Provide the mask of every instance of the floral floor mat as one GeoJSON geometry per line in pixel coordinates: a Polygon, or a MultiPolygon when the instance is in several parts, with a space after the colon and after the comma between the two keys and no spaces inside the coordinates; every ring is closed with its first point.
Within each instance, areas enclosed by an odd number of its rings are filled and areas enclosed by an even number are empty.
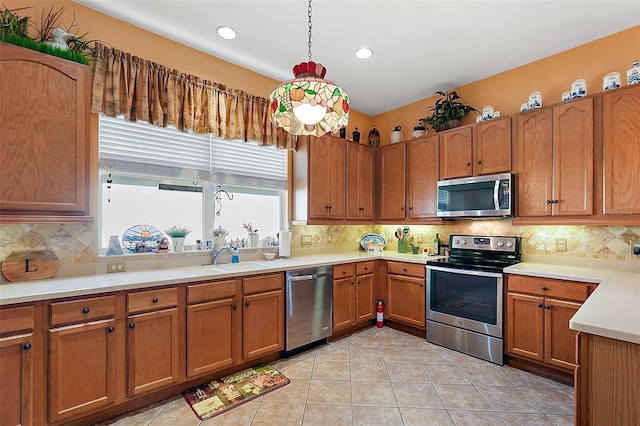
{"type": "Polygon", "coordinates": [[[211,381],[182,393],[185,399],[200,420],[209,419],[261,396],[289,384],[290,380],[269,365],[265,364],[249,368],[217,380],[211,381]]]}

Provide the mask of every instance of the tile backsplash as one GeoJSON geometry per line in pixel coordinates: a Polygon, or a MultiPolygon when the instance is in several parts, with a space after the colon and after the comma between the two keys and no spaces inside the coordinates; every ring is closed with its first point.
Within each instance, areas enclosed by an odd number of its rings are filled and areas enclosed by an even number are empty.
{"type": "MultiPolygon", "coordinates": [[[[581,226],[539,225],[513,226],[511,220],[460,220],[452,225],[410,225],[410,234],[417,239],[418,234],[422,234],[424,241],[417,244],[423,247],[431,242],[437,231],[443,243],[447,243],[450,234],[510,235],[523,237],[523,254],[563,256],[592,259],[599,259],[640,262],[640,257],[631,255],[630,244],[631,240],[640,240],[640,226],[581,226]],[[567,252],[555,251],[556,238],[567,238],[567,252]]],[[[101,261],[98,255],[98,232],[96,224],[1,224],[0,229],[0,261],[12,252],[49,249],[55,251],[61,265],[76,265],[96,263],[101,261]]],[[[397,242],[393,234],[398,225],[301,225],[292,227],[292,249],[301,252],[308,248],[337,248],[346,249],[359,247],[359,242],[362,236],[368,233],[382,234],[388,241],[387,250],[397,249],[397,242]],[[302,235],[311,235],[311,245],[302,245],[302,235]]]]}

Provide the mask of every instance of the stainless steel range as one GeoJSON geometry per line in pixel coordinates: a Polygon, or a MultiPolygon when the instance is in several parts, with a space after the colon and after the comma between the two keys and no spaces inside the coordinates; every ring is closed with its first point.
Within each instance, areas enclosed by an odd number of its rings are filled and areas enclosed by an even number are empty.
{"type": "Polygon", "coordinates": [[[448,258],[427,261],[427,310],[426,327],[427,341],[437,344],[498,364],[503,365],[503,268],[522,261],[520,237],[451,235],[449,243],[450,254],[448,258]]]}

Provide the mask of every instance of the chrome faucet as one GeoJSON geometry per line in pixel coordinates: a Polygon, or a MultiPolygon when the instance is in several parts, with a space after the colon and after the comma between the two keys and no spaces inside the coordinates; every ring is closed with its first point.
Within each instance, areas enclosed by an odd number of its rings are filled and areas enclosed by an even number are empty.
{"type": "Polygon", "coordinates": [[[229,245],[222,246],[219,250],[217,244],[213,246],[212,251],[212,264],[214,265],[218,264],[218,258],[220,254],[224,251],[230,251],[234,248],[229,245]]]}

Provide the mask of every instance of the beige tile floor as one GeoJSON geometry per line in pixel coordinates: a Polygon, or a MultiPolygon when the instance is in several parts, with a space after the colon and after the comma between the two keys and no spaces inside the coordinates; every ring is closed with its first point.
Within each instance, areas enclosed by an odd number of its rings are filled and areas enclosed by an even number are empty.
{"type": "Polygon", "coordinates": [[[573,425],[573,388],[569,386],[506,366],[499,366],[434,345],[414,336],[386,327],[380,329],[372,328],[287,359],[271,364],[291,380],[289,385],[207,421],[199,421],[181,395],[106,424],[118,426],[143,425],[311,425],[332,426],[355,425],[573,425]]]}

